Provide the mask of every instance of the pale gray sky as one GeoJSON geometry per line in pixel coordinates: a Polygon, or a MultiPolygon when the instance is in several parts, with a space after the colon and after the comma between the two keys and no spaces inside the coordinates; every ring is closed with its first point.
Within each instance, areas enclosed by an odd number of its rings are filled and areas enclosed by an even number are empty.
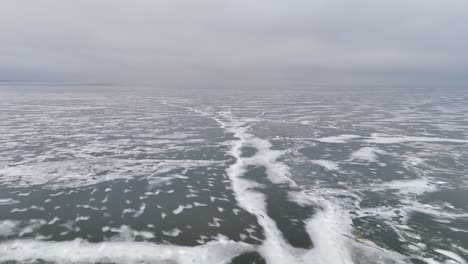
{"type": "Polygon", "coordinates": [[[468,0],[337,0],[202,0],[198,1],[170,0],[0,0],[0,79],[29,80],[54,80],[152,83],[162,85],[182,85],[186,86],[209,85],[304,85],[326,83],[341,84],[379,83],[384,84],[468,84],[468,0]]]}

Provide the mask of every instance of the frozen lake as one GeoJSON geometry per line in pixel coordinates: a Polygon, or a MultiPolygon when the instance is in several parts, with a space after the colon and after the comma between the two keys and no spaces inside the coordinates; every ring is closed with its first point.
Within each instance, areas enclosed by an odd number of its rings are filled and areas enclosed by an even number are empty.
{"type": "Polygon", "coordinates": [[[192,90],[177,92],[106,87],[0,87],[0,263],[269,263],[313,263],[317,264],[380,263],[467,263],[468,256],[468,91],[384,89],[367,90],[323,89],[305,91],[247,92],[192,90]]]}

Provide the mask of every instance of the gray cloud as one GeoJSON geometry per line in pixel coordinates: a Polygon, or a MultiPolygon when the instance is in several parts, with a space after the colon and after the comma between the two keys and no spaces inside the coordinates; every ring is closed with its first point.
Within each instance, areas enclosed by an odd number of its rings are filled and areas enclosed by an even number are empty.
{"type": "Polygon", "coordinates": [[[28,79],[152,83],[164,85],[304,85],[325,83],[346,84],[374,83],[387,84],[425,84],[438,83],[461,84],[468,83],[468,4],[466,0],[358,0],[354,1],[322,0],[294,0],[290,1],[268,0],[249,1],[241,0],[232,1],[206,0],[201,1],[169,0],[152,1],[148,0],[127,1],[121,0],[41,0],[35,1],[5,0],[0,2],[0,79],[28,79]]]}

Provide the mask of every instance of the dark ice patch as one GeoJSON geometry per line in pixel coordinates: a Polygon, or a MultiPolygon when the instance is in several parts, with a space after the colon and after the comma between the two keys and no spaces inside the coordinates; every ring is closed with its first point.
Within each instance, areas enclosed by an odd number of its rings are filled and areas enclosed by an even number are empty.
{"type": "Polygon", "coordinates": [[[231,262],[228,264],[266,264],[266,260],[257,252],[249,252],[242,254],[233,258],[231,262]]]}
{"type": "Polygon", "coordinates": [[[273,184],[268,180],[265,167],[261,166],[250,166],[243,177],[257,182],[262,184],[263,188],[257,188],[257,191],[261,192],[266,196],[267,213],[276,223],[278,228],[286,239],[293,247],[300,248],[311,248],[313,245],[312,241],[305,228],[305,221],[313,215],[315,209],[311,206],[303,206],[288,200],[288,193],[294,190],[289,186],[285,184],[273,184]]]}
{"type": "Polygon", "coordinates": [[[246,158],[253,157],[258,151],[257,149],[253,147],[245,146],[246,147],[242,147],[241,152],[241,157],[246,158]]]}

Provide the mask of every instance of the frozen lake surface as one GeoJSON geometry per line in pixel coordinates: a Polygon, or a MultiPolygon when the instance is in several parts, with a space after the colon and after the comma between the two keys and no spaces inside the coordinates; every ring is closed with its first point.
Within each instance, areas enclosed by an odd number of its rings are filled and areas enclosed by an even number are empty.
{"type": "Polygon", "coordinates": [[[330,264],[369,263],[468,263],[468,92],[459,90],[378,89],[374,90],[322,89],[306,91],[236,91],[192,90],[179,92],[107,87],[0,87],[0,263],[239,263],[293,264],[298,263],[330,264]]]}

